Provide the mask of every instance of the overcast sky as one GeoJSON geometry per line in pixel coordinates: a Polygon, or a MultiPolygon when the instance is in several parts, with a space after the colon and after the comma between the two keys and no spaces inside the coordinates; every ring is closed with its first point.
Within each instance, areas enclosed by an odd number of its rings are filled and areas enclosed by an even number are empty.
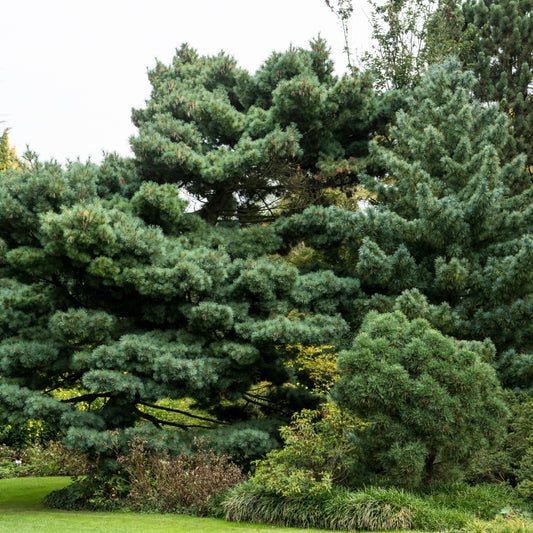
{"type": "MultiPolygon", "coordinates": [[[[130,154],[128,139],[135,131],[130,118],[132,107],[143,107],[150,91],[146,73],[159,60],[169,64],[177,47],[186,42],[203,54],[211,55],[223,50],[237,59],[239,66],[255,72],[272,51],[284,51],[291,45],[306,46],[310,39],[320,34],[330,45],[338,73],[344,71],[346,62],[340,25],[323,0],[55,0],[13,0],[3,3],[0,20],[0,132],[6,127],[10,128],[10,140],[20,156],[28,146],[44,160],[54,158],[61,162],[78,158],[100,161],[103,151],[130,154]]],[[[361,9],[362,2],[355,2],[357,6],[350,26],[352,50],[360,52],[369,48],[370,25],[368,21],[368,8],[361,9]]]]}

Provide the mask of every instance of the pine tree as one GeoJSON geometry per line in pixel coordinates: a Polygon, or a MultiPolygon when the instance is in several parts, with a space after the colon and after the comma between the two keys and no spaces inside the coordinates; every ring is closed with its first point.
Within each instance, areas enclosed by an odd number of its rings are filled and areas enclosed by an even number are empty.
{"type": "Polygon", "coordinates": [[[276,217],[280,199],[286,212],[320,201],[321,191],[328,185],[352,185],[366,155],[371,134],[379,125],[387,122],[387,105],[377,111],[368,78],[358,72],[338,78],[333,75],[333,66],[325,41],[318,39],[311,42],[309,50],[293,48],[283,53],[274,53],[254,75],[237,67],[236,62],[223,53],[213,57],[200,56],[185,44],[176,53],[171,65],[166,66],[159,62],[149,75],[153,90],[145,109],[133,110],[133,120],[140,133],[131,140],[139,170],[144,179],[176,184],[204,206],[198,211],[208,222],[238,218],[244,224],[276,217]]]}
{"type": "MultiPolygon", "coordinates": [[[[474,88],[476,96],[483,102],[498,103],[503,112],[508,113],[512,120],[516,144],[513,148],[515,153],[525,153],[527,157],[527,166],[533,173],[533,100],[531,96],[531,85],[533,77],[533,22],[531,15],[533,4],[532,0],[467,0],[463,5],[465,24],[463,32],[465,45],[461,47],[461,56],[467,68],[474,71],[479,82],[474,88]]],[[[522,187],[531,185],[531,179],[521,182],[522,187]]]]}
{"type": "Polygon", "coordinates": [[[300,408],[316,406],[318,397],[296,384],[291,367],[285,364],[288,344],[318,345],[335,342],[347,332],[347,325],[335,310],[337,286],[322,296],[322,310],[301,315],[293,313],[313,280],[299,275],[295,267],[265,256],[280,245],[280,239],[267,226],[251,226],[247,229],[212,227],[195,214],[189,213],[175,183],[142,180],[132,161],[109,155],[102,165],[73,163],[64,169],[57,164],[33,162],[21,171],[0,172],[0,412],[11,423],[29,419],[46,419],[66,435],[66,444],[94,454],[108,454],[137,434],[153,445],[174,449],[191,440],[191,431],[206,431],[213,446],[243,460],[263,453],[276,445],[276,428],[300,408]]]}
{"type": "Polygon", "coordinates": [[[494,368],[489,364],[496,352],[491,342],[465,342],[444,336],[422,319],[409,320],[400,312],[381,314],[374,311],[367,315],[351,348],[339,354],[338,367],[341,375],[332,392],[339,405],[369,423],[353,434],[353,442],[359,451],[359,464],[354,474],[357,483],[381,483],[406,486],[428,485],[440,479],[452,479],[458,468],[467,464],[473,453],[497,448],[505,435],[508,412],[494,368]]]}
{"type": "Polygon", "coordinates": [[[533,345],[533,272],[530,267],[533,248],[531,233],[533,190],[528,190],[519,195],[512,195],[511,187],[524,173],[524,156],[506,160],[507,148],[512,142],[507,117],[495,107],[486,107],[471,96],[476,79],[455,60],[433,68],[410,98],[407,110],[399,112],[391,135],[393,142],[389,148],[373,145],[373,153],[385,170],[381,177],[366,177],[366,185],[375,195],[375,202],[357,211],[335,208],[312,208],[276,225],[289,243],[304,240],[315,252],[305,269],[318,271],[326,265],[340,277],[355,280],[360,284],[361,295],[353,299],[347,318],[356,332],[366,311],[374,309],[385,313],[398,308],[410,318],[423,317],[444,333],[461,339],[482,340],[488,336],[496,345],[502,373],[508,385],[521,385],[530,389],[532,368],[527,355],[517,358],[514,352],[528,353],[533,345]],[[521,379],[511,366],[522,364],[521,379]]]}

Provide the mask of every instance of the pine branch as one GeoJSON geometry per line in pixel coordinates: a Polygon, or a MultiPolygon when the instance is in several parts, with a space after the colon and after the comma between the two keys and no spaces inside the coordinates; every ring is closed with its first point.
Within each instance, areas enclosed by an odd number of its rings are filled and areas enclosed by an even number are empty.
{"type": "Polygon", "coordinates": [[[174,422],[159,419],[156,417],[140,410],[136,408],[135,411],[140,417],[151,422],[159,429],[161,429],[161,426],[164,425],[175,427],[186,430],[192,428],[213,429],[209,426],[197,424],[182,424],[174,422]]]}
{"type": "Polygon", "coordinates": [[[110,396],[110,393],[92,393],[66,399],[62,399],[61,402],[66,403],[76,403],[86,401],[90,403],[96,399],[101,398],[105,398],[110,396]]]}
{"type": "Polygon", "coordinates": [[[141,405],[152,408],[175,413],[182,414],[188,417],[209,422],[216,424],[227,424],[224,422],[213,419],[192,414],[186,411],[181,410],[173,408],[165,407],[152,404],[145,402],[137,402],[141,405]]]}

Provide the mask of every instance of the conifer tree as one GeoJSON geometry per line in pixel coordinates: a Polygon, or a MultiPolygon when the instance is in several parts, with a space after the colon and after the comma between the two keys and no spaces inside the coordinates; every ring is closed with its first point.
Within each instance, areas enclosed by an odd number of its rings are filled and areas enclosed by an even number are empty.
{"type": "MultiPolygon", "coordinates": [[[[498,103],[503,112],[508,113],[511,118],[514,131],[513,136],[515,140],[514,153],[524,152],[527,156],[527,168],[533,173],[533,100],[531,94],[533,75],[533,21],[531,15],[533,4],[532,0],[467,0],[463,5],[463,14],[465,21],[463,33],[464,44],[460,49],[465,67],[474,71],[479,82],[474,88],[476,96],[483,102],[498,103]]],[[[520,185],[529,187],[532,182],[528,179],[520,185]]]]}
{"type": "Polygon", "coordinates": [[[533,214],[532,189],[513,196],[510,186],[524,174],[524,155],[506,160],[507,148],[512,142],[507,117],[494,106],[486,107],[471,96],[476,79],[455,60],[433,68],[410,98],[407,110],[399,112],[391,135],[393,142],[389,148],[373,145],[373,153],[386,171],[379,177],[366,176],[366,185],[375,195],[375,203],[358,211],[313,207],[278,224],[279,232],[291,242],[302,240],[315,251],[305,270],[320,270],[325,264],[342,277],[357,280],[364,295],[352,301],[351,314],[346,316],[356,331],[365,313],[373,309],[384,312],[399,309],[409,317],[423,317],[444,333],[461,339],[482,340],[487,336],[494,342],[507,384],[531,387],[532,366],[527,356],[517,358],[513,351],[528,353],[533,345],[533,272],[530,266],[533,249],[531,226],[533,214]],[[509,369],[516,364],[523,365],[519,373],[509,369]]]}
{"type": "Polygon", "coordinates": [[[144,179],[176,184],[203,205],[199,213],[209,222],[237,217],[243,224],[273,218],[279,199],[300,199],[284,209],[294,209],[316,202],[324,186],[353,184],[368,149],[368,142],[375,128],[387,121],[387,106],[375,107],[368,77],[357,71],[339,78],[333,75],[333,66],[325,41],[318,39],[311,42],[309,50],[293,48],[283,53],[274,53],[254,75],[238,67],[233,59],[222,53],[213,57],[200,56],[185,44],[177,51],[171,65],[166,66],[159,62],[149,75],[153,90],[145,109],[133,110],[133,120],[140,133],[131,140],[139,170],[144,179]]]}
{"type": "Polygon", "coordinates": [[[405,486],[427,485],[439,480],[452,479],[458,468],[467,464],[473,453],[497,448],[505,435],[508,412],[494,368],[490,364],[495,352],[491,342],[461,341],[443,335],[423,319],[409,320],[400,312],[382,314],[372,311],[366,316],[361,328],[350,349],[339,354],[338,366],[341,377],[335,386],[333,394],[339,405],[367,421],[368,425],[358,429],[352,436],[360,457],[354,476],[357,483],[381,483],[405,486]]]}
{"type": "Polygon", "coordinates": [[[11,423],[29,419],[46,419],[66,434],[65,443],[93,454],[110,452],[138,433],[152,445],[176,448],[191,439],[191,431],[208,431],[212,445],[241,459],[259,455],[276,445],[276,428],[300,408],[314,406],[319,398],[296,384],[291,367],[285,365],[287,344],[317,345],[334,342],[348,331],[337,310],[337,294],[347,287],[346,294],[357,289],[349,282],[329,286],[320,297],[321,308],[302,315],[292,313],[313,283],[321,285],[323,273],[316,280],[298,275],[296,268],[265,256],[281,244],[271,228],[262,226],[239,228],[212,227],[195,214],[189,213],[175,183],[142,180],[131,161],[110,155],[102,165],[73,163],[63,170],[58,164],[35,161],[21,171],[0,172],[0,413],[11,423]]]}

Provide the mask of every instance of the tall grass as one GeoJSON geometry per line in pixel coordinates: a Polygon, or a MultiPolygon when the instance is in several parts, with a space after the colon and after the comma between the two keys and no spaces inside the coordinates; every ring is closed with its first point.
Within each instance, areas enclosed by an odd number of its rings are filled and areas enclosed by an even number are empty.
{"type": "Polygon", "coordinates": [[[281,526],[306,528],[310,527],[333,530],[361,530],[376,531],[381,530],[408,529],[412,528],[412,514],[407,497],[402,497],[401,491],[396,491],[395,498],[382,498],[379,493],[350,492],[343,489],[333,489],[319,496],[295,498],[288,498],[265,492],[248,482],[233,489],[222,504],[226,514],[226,519],[241,522],[261,522],[281,526]]]}
{"type": "Polygon", "coordinates": [[[532,506],[517,497],[513,489],[503,486],[469,487],[465,485],[457,485],[436,489],[428,494],[416,494],[393,488],[371,488],[355,491],[337,488],[313,496],[285,497],[267,492],[251,483],[245,483],[233,489],[222,504],[227,519],[240,522],[267,523],[279,526],[354,531],[381,531],[419,529],[425,531],[460,531],[467,532],[479,529],[480,533],[490,526],[484,521],[494,520],[487,531],[495,532],[520,531],[529,524],[530,532],[532,523],[527,519],[532,506]]]}

